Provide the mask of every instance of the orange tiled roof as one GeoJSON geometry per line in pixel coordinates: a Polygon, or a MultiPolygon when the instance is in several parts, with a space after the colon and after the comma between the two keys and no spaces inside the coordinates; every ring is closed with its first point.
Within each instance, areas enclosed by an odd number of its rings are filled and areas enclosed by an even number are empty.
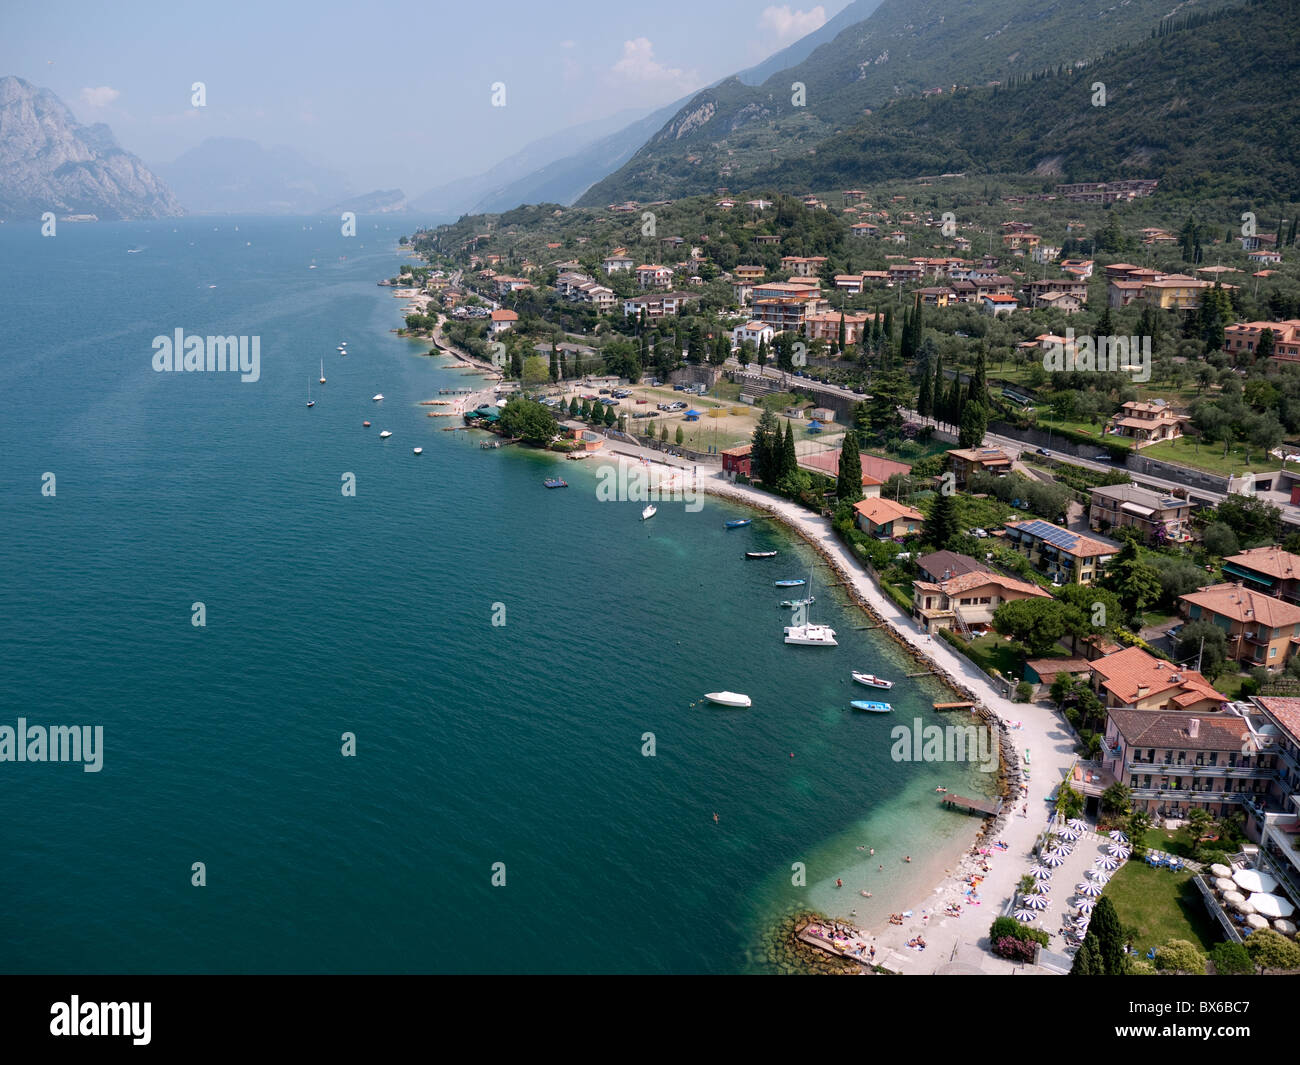
{"type": "Polygon", "coordinates": [[[1300,556],[1283,550],[1275,545],[1249,549],[1224,559],[1224,563],[1232,563],[1279,579],[1300,578],[1300,556]]]}
{"type": "Polygon", "coordinates": [[[923,521],[923,515],[915,509],[891,500],[878,497],[861,501],[855,504],[854,510],[876,525],[885,525],[900,519],[907,519],[915,521],[923,521]]]}
{"type": "Polygon", "coordinates": [[[1217,692],[1201,673],[1190,670],[1180,670],[1175,664],[1156,658],[1139,647],[1131,647],[1091,662],[1091,669],[1103,678],[1103,687],[1112,692],[1124,703],[1133,703],[1139,698],[1138,689],[1144,687],[1148,689],[1147,697],[1167,691],[1178,691],[1172,698],[1180,705],[1186,707],[1207,699],[1226,703],[1227,697],[1217,692]]]}
{"type": "Polygon", "coordinates": [[[1215,614],[1244,623],[1257,623],[1269,628],[1279,628],[1300,623],[1300,607],[1233,583],[1224,583],[1206,587],[1182,596],[1181,600],[1215,614]]]}

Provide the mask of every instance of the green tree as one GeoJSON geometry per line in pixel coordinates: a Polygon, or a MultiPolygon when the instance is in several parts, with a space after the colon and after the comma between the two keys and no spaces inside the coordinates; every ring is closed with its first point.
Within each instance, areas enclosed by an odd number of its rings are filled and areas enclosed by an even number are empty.
{"type": "Polygon", "coordinates": [[[1070,608],[1055,599],[1034,598],[1005,602],[995,610],[992,621],[994,629],[1002,635],[1011,637],[1021,643],[1031,656],[1039,657],[1047,654],[1068,633],[1070,608]]]}
{"type": "Polygon", "coordinates": [[[792,424],[787,421],[780,466],[782,479],[793,477],[798,471],[797,455],[792,424]]]}
{"type": "Polygon", "coordinates": [[[679,424],[676,429],[675,440],[676,444],[680,446],[684,443],[685,437],[683,427],[679,424]]]}
{"type": "Polygon", "coordinates": [[[1224,941],[1215,945],[1210,952],[1210,959],[1213,963],[1216,975],[1250,975],[1254,973],[1254,966],[1250,956],[1244,945],[1230,941],[1224,941]]]}
{"type": "Polygon", "coordinates": [[[1185,624],[1180,631],[1175,648],[1175,658],[1181,662],[1188,662],[1192,668],[1196,668],[1196,658],[1200,655],[1200,672],[1210,679],[1218,677],[1225,667],[1228,652],[1227,637],[1223,629],[1208,620],[1197,620],[1185,624]]]}
{"type": "Polygon", "coordinates": [[[751,440],[751,466],[752,476],[770,486],[775,484],[781,474],[777,457],[777,438],[780,431],[779,421],[771,411],[765,408],[758,419],[751,440]]]}
{"type": "Polygon", "coordinates": [[[521,381],[527,386],[535,387],[542,384],[548,380],[550,375],[547,361],[539,356],[530,356],[524,359],[521,381]]]}
{"type": "Polygon", "coordinates": [[[1260,929],[1250,935],[1246,941],[1245,948],[1261,975],[1270,970],[1279,971],[1291,971],[1300,969],[1300,945],[1288,939],[1272,929],[1260,929]]]}
{"type": "Polygon", "coordinates": [[[1122,927],[1113,903],[1105,894],[1098,899],[1089,927],[1089,932],[1096,935],[1098,951],[1104,975],[1124,975],[1126,971],[1126,960],[1127,954],[1122,927]]]}
{"type": "Polygon", "coordinates": [[[1240,548],[1238,539],[1232,528],[1222,521],[1215,521],[1207,525],[1202,534],[1203,545],[1209,555],[1221,558],[1238,553],[1240,548]]]}
{"type": "Polygon", "coordinates": [[[982,404],[975,402],[968,402],[962,412],[958,437],[958,447],[970,449],[980,448],[983,444],[987,429],[988,414],[987,410],[982,404]]]}
{"type": "Polygon", "coordinates": [[[603,418],[603,422],[606,427],[613,427],[617,421],[617,417],[612,406],[605,405],[603,418]]]}
{"type": "Polygon", "coordinates": [[[836,488],[836,494],[839,501],[853,503],[862,499],[862,467],[856,432],[851,429],[844,434],[840,456],[836,488]]]}
{"type": "Polygon", "coordinates": [[[1076,953],[1069,975],[1103,975],[1104,971],[1098,949],[1097,938],[1090,928],[1085,935],[1081,945],[1076,953]]]}
{"type": "Polygon", "coordinates": [[[1156,949],[1155,967],[1159,970],[1195,975],[1205,975],[1206,956],[1187,940],[1171,940],[1156,949]]]}
{"type": "Polygon", "coordinates": [[[1145,609],[1158,601],[1161,595],[1159,572],[1141,559],[1136,542],[1129,541],[1110,564],[1101,586],[1115,592],[1128,616],[1136,621],[1145,609]]]}
{"type": "Polygon", "coordinates": [[[570,418],[578,418],[581,414],[581,406],[577,396],[572,396],[568,407],[570,418]]]}
{"type": "Polygon", "coordinates": [[[945,491],[949,482],[944,482],[935,498],[929,517],[924,526],[924,538],[926,542],[933,545],[939,550],[946,550],[960,532],[955,493],[945,491]]]}
{"type": "Polygon", "coordinates": [[[1100,800],[1100,806],[1103,813],[1111,817],[1127,816],[1130,812],[1132,792],[1127,785],[1118,781],[1105,789],[1100,800]]]}
{"type": "Polygon", "coordinates": [[[660,426],[659,440],[666,444],[668,437],[667,423],[662,423],[660,426]]]}
{"type": "Polygon", "coordinates": [[[1193,807],[1188,812],[1186,823],[1193,858],[1199,857],[1203,844],[1203,837],[1213,833],[1215,821],[1213,815],[1206,809],[1202,807],[1193,807]]]}

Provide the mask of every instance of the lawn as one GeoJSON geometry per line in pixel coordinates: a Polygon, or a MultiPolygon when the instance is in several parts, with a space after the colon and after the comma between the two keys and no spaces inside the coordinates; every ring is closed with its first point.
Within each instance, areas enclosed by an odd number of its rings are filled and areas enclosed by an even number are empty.
{"type": "Polygon", "coordinates": [[[1021,660],[1015,644],[996,634],[991,634],[972,640],[969,644],[968,656],[990,675],[995,669],[1012,681],[1019,681],[1021,674],[1021,660]]]}
{"type": "Polygon", "coordinates": [[[1282,464],[1279,460],[1270,457],[1258,447],[1249,448],[1249,458],[1245,445],[1232,445],[1226,458],[1223,453],[1222,445],[1199,444],[1184,437],[1141,448],[1140,456],[1180,464],[1224,476],[1239,475],[1247,471],[1256,472],[1280,468],[1282,464]]]}
{"type": "Polygon", "coordinates": [[[1206,912],[1200,895],[1192,883],[1193,874],[1188,871],[1175,873],[1165,869],[1152,868],[1141,861],[1128,861],[1111,879],[1104,892],[1115,906],[1122,928],[1137,928],[1136,941],[1132,944],[1144,957],[1150,948],[1160,946],[1172,939],[1187,940],[1206,952],[1220,940],[1217,927],[1206,912]]]}

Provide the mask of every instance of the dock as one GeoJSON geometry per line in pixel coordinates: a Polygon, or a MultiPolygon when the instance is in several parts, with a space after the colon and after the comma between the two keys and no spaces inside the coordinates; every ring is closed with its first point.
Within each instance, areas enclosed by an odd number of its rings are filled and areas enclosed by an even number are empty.
{"type": "Polygon", "coordinates": [[[954,702],[934,702],[933,707],[936,711],[945,710],[953,710],[968,709],[973,710],[977,704],[972,701],[958,701],[954,702]]]}
{"type": "Polygon", "coordinates": [[[944,805],[953,808],[963,809],[969,813],[977,813],[987,816],[996,816],[1001,810],[1003,803],[1002,799],[993,800],[970,798],[952,794],[945,794],[942,800],[944,805]]]}

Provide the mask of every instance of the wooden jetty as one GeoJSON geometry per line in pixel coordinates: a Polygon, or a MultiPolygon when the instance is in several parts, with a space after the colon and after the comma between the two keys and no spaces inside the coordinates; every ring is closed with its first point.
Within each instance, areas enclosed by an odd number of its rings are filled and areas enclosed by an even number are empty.
{"type": "Polygon", "coordinates": [[[1004,801],[999,797],[996,801],[987,799],[971,798],[953,794],[946,794],[941,798],[944,805],[950,808],[962,809],[970,813],[976,813],[986,816],[996,816],[1001,810],[1004,801]]]}
{"type": "Polygon", "coordinates": [[[932,707],[936,710],[950,710],[969,709],[973,710],[977,704],[972,701],[957,701],[955,702],[935,702],[932,707]]]}

